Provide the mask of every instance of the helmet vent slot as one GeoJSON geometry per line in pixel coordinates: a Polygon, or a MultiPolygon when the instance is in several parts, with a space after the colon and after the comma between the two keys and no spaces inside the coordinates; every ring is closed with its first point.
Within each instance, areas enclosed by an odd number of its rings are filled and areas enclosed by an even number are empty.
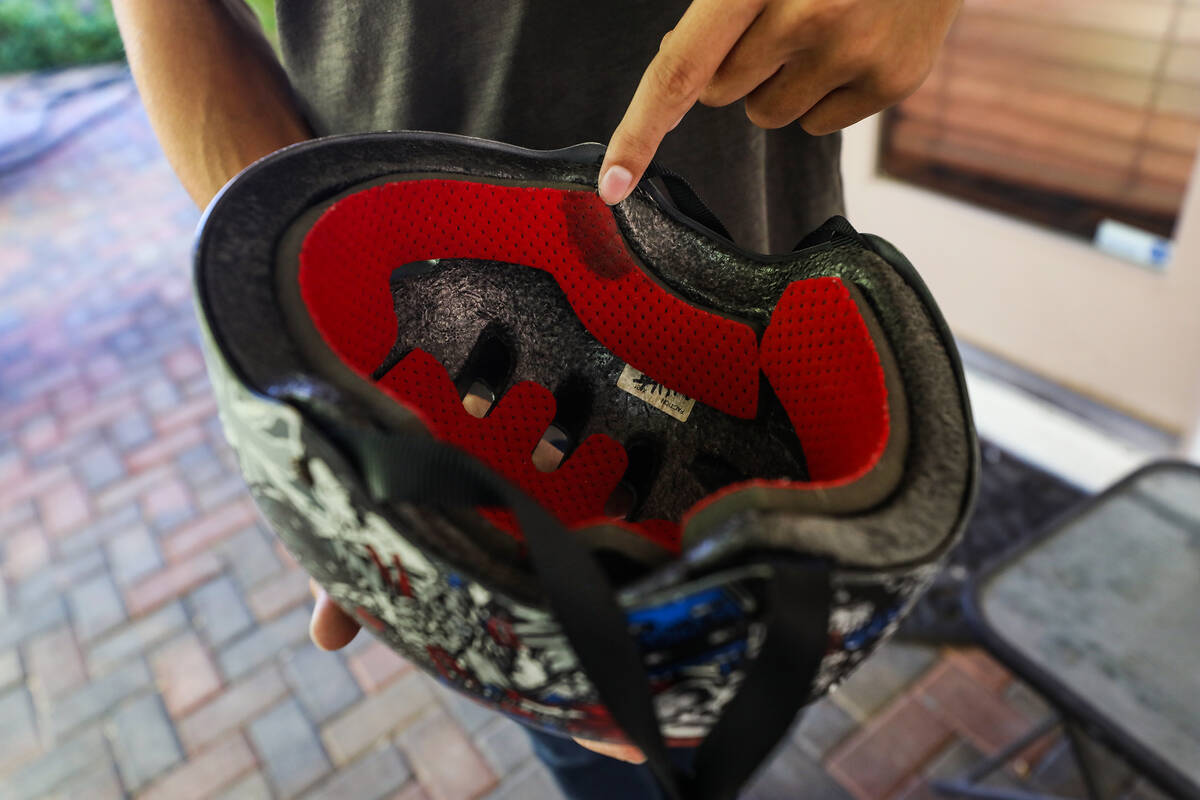
{"type": "Polygon", "coordinates": [[[550,472],[556,470],[566,456],[571,444],[571,440],[568,434],[556,424],[550,424],[537,444],[531,456],[535,467],[542,472],[550,472]]]}
{"type": "Polygon", "coordinates": [[[476,380],[471,384],[466,393],[462,398],[463,406],[472,417],[481,418],[485,417],[495,403],[496,395],[484,381],[476,380]]]}
{"type": "Polygon", "coordinates": [[[640,436],[630,441],[625,447],[628,459],[628,465],[621,479],[613,491],[605,505],[605,514],[611,517],[631,520],[635,518],[644,500],[649,494],[662,462],[661,446],[654,438],[640,436]]]}
{"type": "Polygon", "coordinates": [[[500,326],[493,323],[484,328],[466,358],[455,382],[459,395],[466,405],[474,390],[479,389],[477,399],[471,399],[467,410],[483,407],[484,414],[507,387],[512,375],[514,364],[513,349],[500,326]]]}
{"type": "Polygon", "coordinates": [[[560,383],[554,392],[555,402],[555,413],[554,424],[571,439],[576,438],[592,415],[594,398],[591,383],[583,376],[573,373],[560,383]]]}
{"type": "Polygon", "coordinates": [[[711,494],[731,484],[746,480],[747,476],[724,458],[708,452],[702,452],[694,459],[691,466],[691,471],[693,475],[707,493],[711,494]]]}
{"type": "Polygon", "coordinates": [[[633,487],[629,482],[622,479],[614,489],[606,503],[604,511],[607,517],[622,519],[629,519],[638,503],[639,498],[633,487]]]}

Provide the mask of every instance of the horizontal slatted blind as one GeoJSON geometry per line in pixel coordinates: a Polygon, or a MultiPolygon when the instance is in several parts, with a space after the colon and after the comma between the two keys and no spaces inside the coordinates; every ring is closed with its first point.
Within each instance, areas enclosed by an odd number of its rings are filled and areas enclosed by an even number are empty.
{"type": "Polygon", "coordinates": [[[1200,139],[1200,0],[968,0],[926,85],[887,115],[881,161],[885,172],[1089,237],[1101,219],[1116,218],[1169,237],[1182,200],[1200,139]]]}

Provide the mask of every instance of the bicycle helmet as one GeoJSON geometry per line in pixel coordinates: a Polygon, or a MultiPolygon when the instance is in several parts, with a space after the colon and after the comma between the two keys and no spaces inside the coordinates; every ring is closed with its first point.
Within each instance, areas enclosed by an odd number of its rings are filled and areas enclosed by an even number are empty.
{"type": "Polygon", "coordinates": [[[594,192],[602,145],[541,152],[452,134],[404,132],[330,137],[294,145],[256,162],[228,184],[204,213],[195,250],[195,297],[221,420],[256,503],[291,553],[340,606],[400,653],[456,689],[527,724],[583,738],[632,742],[641,747],[669,796],[731,797],[785,732],[800,708],[829,691],[890,634],[929,583],[963,527],[977,488],[977,447],[959,356],[945,323],[915,269],[889,244],[835,217],[782,256],[739,248],[682,179],[655,163],[628,200],[608,208],[594,192]],[[702,741],[696,776],[673,773],[663,745],[702,741]]]}

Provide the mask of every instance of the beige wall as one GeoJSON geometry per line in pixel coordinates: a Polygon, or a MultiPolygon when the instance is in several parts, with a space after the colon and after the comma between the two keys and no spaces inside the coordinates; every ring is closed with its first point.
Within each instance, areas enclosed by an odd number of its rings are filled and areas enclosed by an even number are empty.
{"type": "MultiPolygon", "coordinates": [[[[1181,444],[1180,453],[1183,457],[1200,465],[1200,402],[1198,402],[1195,411],[1195,416],[1192,421],[1190,430],[1181,444]]],[[[1199,180],[1192,185],[1194,186],[1200,184],[1199,180]]],[[[1200,387],[1198,387],[1197,395],[1200,396],[1200,387]]]]}
{"type": "Polygon", "coordinates": [[[1178,226],[1172,263],[1161,274],[1105,255],[1078,240],[877,175],[878,120],[874,117],[846,131],[843,163],[849,216],[857,227],[891,239],[910,257],[930,285],[954,331],[965,340],[1054,381],[1181,435],[1196,428],[1200,412],[1200,158],[1178,226]]]}

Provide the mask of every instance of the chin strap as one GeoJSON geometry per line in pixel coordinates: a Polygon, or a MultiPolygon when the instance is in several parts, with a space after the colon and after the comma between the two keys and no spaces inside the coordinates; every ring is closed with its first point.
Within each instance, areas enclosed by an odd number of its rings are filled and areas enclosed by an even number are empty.
{"type": "Polygon", "coordinates": [[[818,561],[777,559],[769,563],[774,573],[766,590],[768,606],[764,640],[738,691],[698,750],[693,774],[685,774],[672,766],[655,711],[641,651],[629,633],[627,619],[607,576],[589,549],[535,502],[469,455],[425,435],[405,434],[341,426],[336,436],[354,456],[373,499],[452,509],[503,506],[513,510],[526,541],[531,560],[549,606],[603,704],[631,742],[645,754],[648,764],[669,800],[732,800],[787,732],[797,714],[809,698],[827,644],[831,594],[828,565],[818,561]]]}

